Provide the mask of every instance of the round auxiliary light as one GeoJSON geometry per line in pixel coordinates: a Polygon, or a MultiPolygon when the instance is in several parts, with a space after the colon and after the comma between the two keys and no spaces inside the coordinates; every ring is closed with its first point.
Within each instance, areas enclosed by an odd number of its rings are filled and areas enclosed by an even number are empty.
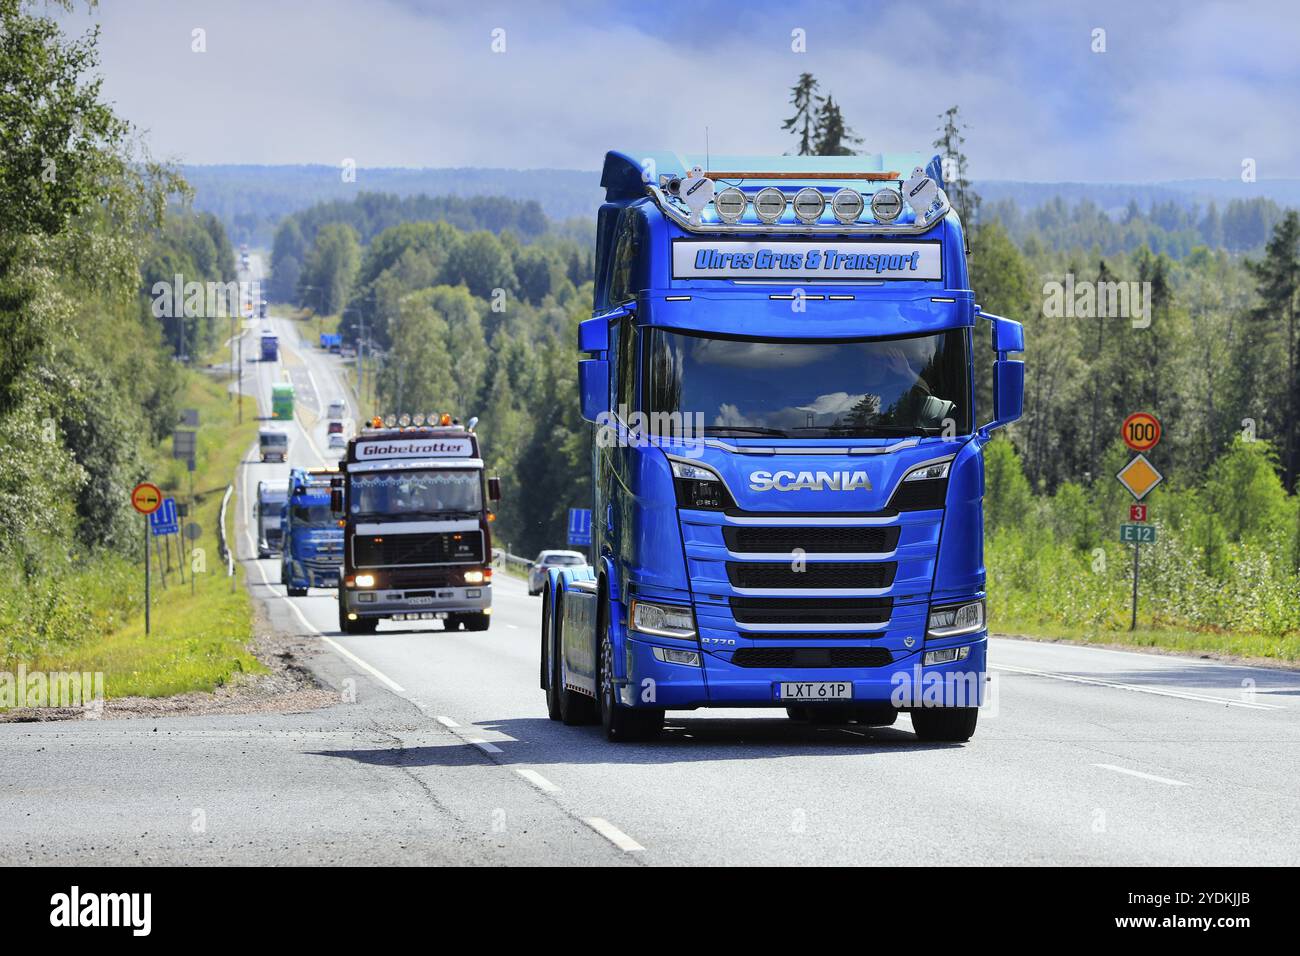
{"type": "Polygon", "coordinates": [[[400,426],[405,427],[410,425],[411,420],[409,414],[404,414],[399,417],[398,422],[400,426]]]}
{"type": "Polygon", "coordinates": [[[871,208],[873,216],[878,222],[891,222],[898,218],[902,210],[902,195],[893,189],[886,188],[876,191],[871,197],[871,208]]]}
{"type": "Polygon", "coordinates": [[[818,221],[825,209],[825,198],[820,191],[812,187],[805,187],[797,192],[793,201],[793,206],[796,217],[804,224],[811,224],[818,221]]]}
{"type": "Polygon", "coordinates": [[[397,421],[396,417],[390,414],[385,418],[384,423],[387,427],[393,427],[396,425],[397,421]]]}
{"type": "Polygon", "coordinates": [[[714,198],[714,202],[719,218],[726,223],[736,223],[743,217],[747,203],[747,196],[737,187],[728,187],[717,194],[714,198]]]}
{"type": "Polygon", "coordinates": [[[774,187],[766,187],[757,193],[753,202],[755,213],[761,221],[768,224],[775,223],[785,211],[786,205],[786,198],[780,190],[774,187]]]}
{"type": "Polygon", "coordinates": [[[843,188],[836,192],[832,199],[831,205],[834,216],[839,222],[847,224],[856,221],[864,210],[864,201],[861,194],[857,190],[849,188],[843,188]]]}
{"type": "Polygon", "coordinates": [[[425,419],[423,414],[418,413],[413,416],[412,422],[416,426],[423,426],[425,419]]]}

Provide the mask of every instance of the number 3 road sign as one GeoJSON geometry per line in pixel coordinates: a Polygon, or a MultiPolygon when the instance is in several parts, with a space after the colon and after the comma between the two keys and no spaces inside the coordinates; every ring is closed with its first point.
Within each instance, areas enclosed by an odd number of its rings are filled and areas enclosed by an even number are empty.
{"type": "Polygon", "coordinates": [[[156,485],[148,482],[142,482],[133,489],[131,496],[131,504],[139,513],[147,515],[152,514],[160,507],[162,500],[162,493],[156,485]]]}

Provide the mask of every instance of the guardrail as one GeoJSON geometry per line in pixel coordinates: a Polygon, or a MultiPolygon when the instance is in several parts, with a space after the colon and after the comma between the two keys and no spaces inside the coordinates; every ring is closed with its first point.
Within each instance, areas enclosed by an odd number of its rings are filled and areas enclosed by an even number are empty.
{"type": "Polygon", "coordinates": [[[235,573],[233,552],[229,545],[226,529],[226,516],[228,503],[233,493],[233,484],[228,484],[227,488],[223,497],[219,514],[219,553],[226,563],[228,576],[233,577],[235,573]]]}
{"type": "Polygon", "coordinates": [[[521,556],[514,555],[503,549],[493,549],[493,566],[508,572],[526,576],[527,570],[532,565],[532,560],[521,556]]]}

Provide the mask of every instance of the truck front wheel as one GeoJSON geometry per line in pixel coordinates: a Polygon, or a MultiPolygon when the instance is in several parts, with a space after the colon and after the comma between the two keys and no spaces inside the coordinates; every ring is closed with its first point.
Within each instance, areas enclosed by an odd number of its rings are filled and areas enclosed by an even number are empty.
{"type": "Polygon", "coordinates": [[[603,629],[600,653],[599,682],[601,722],[608,740],[616,742],[636,741],[653,739],[662,732],[665,714],[662,709],[641,709],[625,707],[617,699],[614,692],[613,651],[607,622],[603,629]]]}
{"type": "Polygon", "coordinates": [[[485,631],[489,629],[490,619],[490,615],[482,613],[473,613],[460,616],[459,620],[466,631],[485,631]]]}
{"type": "Polygon", "coordinates": [[[976,727],[978,715],[978,708],[969,707],[965,708],[922,708],[910,711],[914,731],[921,740],[941,742],[964,742],[972,736],[976,727]]]}
{"type": "Polygon", "coordinates": [[[339,613],[339,630],[345,634],[371,634],[376,632],[379,623],[378,619],[365,619],[349,620],[342,602],[340,602],[339,613]]]}

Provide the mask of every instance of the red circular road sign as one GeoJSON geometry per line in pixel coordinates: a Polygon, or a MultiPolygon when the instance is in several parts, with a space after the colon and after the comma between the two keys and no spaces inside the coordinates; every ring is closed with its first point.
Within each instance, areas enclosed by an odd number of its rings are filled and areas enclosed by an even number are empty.
{"type": "Polygon", "coordinates": [[[131,504],[139,513],[148,515],[158,510],[162,501],[162,491],[155,485],[148,482],[142,482],[133,489],[131,496],[131,504]]]}
{"type": "Polygon", "coordinates": [[[1144,412],[1132,413],[1124,420],[1121,430],[1122,437],[1127,446],[1134,451],[1139,452],[1147,451],[1154,447],[1160,440],[1162,431],[1160,422],[1155,416],[1144,412]]]}

